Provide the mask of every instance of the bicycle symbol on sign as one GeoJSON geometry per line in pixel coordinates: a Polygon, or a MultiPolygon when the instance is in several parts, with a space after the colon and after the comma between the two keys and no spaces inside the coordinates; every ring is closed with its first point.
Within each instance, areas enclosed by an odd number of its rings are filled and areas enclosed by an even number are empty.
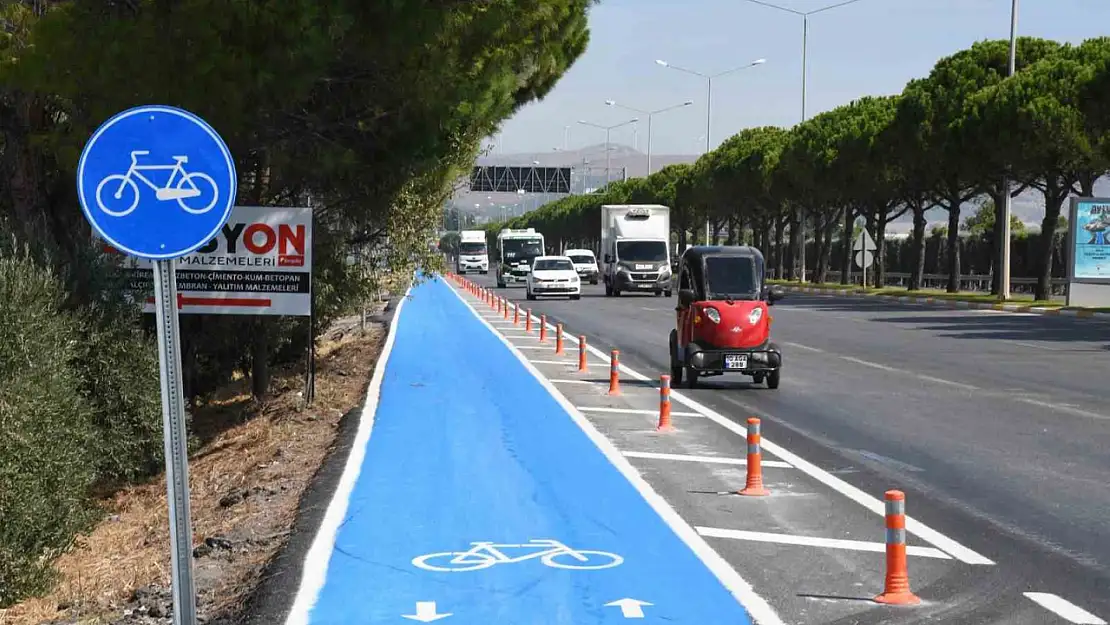
{"type": "Polygon", "coordinates": [[[413,559],[412,564],[423,569],[440,572],[456,572],[471,571],[488,568],[498,564],[511,564],[539,558],[544,565],[552,568],[582,570],[595,570],[615,567],[623,563],[623,558],[616,554],[602,551],[573,549],[556,540],[542,539],[534,539],[525,544],[502,544],[490,542],[472,542],[470,550],[463,552],[445,552],[422,555],[413,559]],[[539,550],[514,557],[507,556],[502,549],[526,549],[539,550]]]}
{"type": "Polygon", "coordinates": [[[139,180],[155,192],[156,198],[161,201],[176,201],[183,210],[196,215],[203,214],[214,208],[218,200],[219,192],[215,182],[211,176],[200,172],[186,172],[183,166],[188,162],[188,156],[173,156],[174,165],[138,165],[138,157],[149,155],[149,150],[137,150],[131,152],[131,164],[125,174],[113,174],[106,176],[96,187],[96,200],[100,209],[110,216],[121,217],[128,215],[138,207],[140,190],[135,181],[139,180]],[[103,196],[106,187],[113,182],[119,182],[110,198],[117,201],[124,199],[125,191],[131,199],[123,201],[124,208],[118,211],[108,207],[103,196]],[[169,170],[171,174],[164,187],[159,187],[143,174],[144,171],[164,171],[169,170]],[[190,207],[185,200],[201,196],[204,184],[212,196],[207,204],[199,208],[190,207]]]}

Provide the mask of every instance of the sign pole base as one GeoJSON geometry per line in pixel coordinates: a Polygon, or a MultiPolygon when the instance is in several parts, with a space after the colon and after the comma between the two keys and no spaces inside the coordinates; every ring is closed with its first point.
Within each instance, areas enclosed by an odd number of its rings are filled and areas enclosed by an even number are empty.
{"type": "Polygon", "coordinates": [[[154,263],[155,310],[159,353],[167,490],[169,503],[173,608],[174,625],[196,625],[197,618],[195,586],[192,567],[192,538],[184,396],[182,384],[178,300],[174,260],[161,260],[154,263]]]}

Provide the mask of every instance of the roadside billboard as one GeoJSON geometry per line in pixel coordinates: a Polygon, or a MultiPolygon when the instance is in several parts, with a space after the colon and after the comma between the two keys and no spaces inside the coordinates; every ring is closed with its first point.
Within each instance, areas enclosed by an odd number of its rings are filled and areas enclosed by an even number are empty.
{"type": "MultiPolygon", "coordinates": [[[[311,315],[312,213],[310,208],[264,207],[236,206],[219,235],[192,254],[176,259],[179,310],[181,314],[307,316],[311,315]]],[[[154,313],[152,262],[126,256],[122,264],[133,297],[144,302],[144,312],[154,313]]]]}
{"type": "Polygon", "coordinates": [[[1110,306],[1110,199],[1072,197],[1070,206],[1068,248],[1069,253],[1067,278],[1069,283],[1067,302],[1068,306],[1088,306],[1101,307],[1110,306]]]}

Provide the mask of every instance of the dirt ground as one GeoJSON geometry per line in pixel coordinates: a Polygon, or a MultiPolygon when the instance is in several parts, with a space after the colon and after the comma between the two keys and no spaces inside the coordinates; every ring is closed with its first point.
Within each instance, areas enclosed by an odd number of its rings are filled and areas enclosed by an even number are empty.
{"type": "MultiPolygon", "coordinates": [[[[386,332],[383,325],[368,322],[363,333],[356,318],[341,320],[318,343],[316,398],[307,408],[302,397],[303,372],[291,369],[274,374],[271,399],[261,406],[250,400],[248,380],[238,380],[197,411],[197,422],[223,422],[227,428],[193,455],[189,464],[194,534],[194,567],[201,623],[235,623],[246,596],[257,586],[265,566],[285,544],[301,497],[334,442],[340,417],[361,404],[386,332]]],[[[106,518],[56,563],[61,579],[50,594],[0,611],[0,625],[151,625],[171,622],[168,510],[164,478],[124,490],[101,502],[106,518]]]]}

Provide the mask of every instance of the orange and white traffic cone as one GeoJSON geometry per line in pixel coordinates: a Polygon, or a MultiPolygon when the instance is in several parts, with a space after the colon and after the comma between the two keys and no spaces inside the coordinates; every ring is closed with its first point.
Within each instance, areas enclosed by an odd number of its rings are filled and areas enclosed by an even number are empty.
{"type": "Polygon", "coordinates": [[[671,376],[663,373],[660,377],[660,394],[659,417],[657,431],[665,432],[669,432],[674,430],[671,420],[671,404],[670,400],[671,382],[671,376]]]}
{"type": "Polygon", "coordinates": [[[526,309],[525,326],[526,333],[531,333],[532,329],[532,315],[530,307],[529,309],[526,309]]]}
{"type": "Polygon", "coordinates": [[[609,388],[608,395],[620,395],[619,382],[619,350],[615,349],[611,349],[610,375],[609,388]]]}
{"type": "Polygon", "coordinates": [[[578,340],[579,349],[578,350],[578,372],[588,372],[587,357],[587,348],[586,337],[583,335],[579,335],[578,340]]]}
{"type": "Polygon", "coordinates": [[[875,602],[897,605],[914,605],[920,603],[921,599],[911,592],[909,583],[906,550],[905,509],[905,496],[902,491],[890,490],[885,493],[886,533],[886,571],[884,592],[875,598],[875,602]]]}
{"type": "Polygon", "coordinates": [[[546,343],[546,327],[547,327],[545,314],[541,314],[539,322],[539,343],[546,343]]]}
{"type": "Polygon", "coordinates": [[[746,486],[737,494],[749,496],[768,496],[771,492],[764,487],[761,463],[761,424],[760,419],[752,417],[747,420],[747,467],[746,486]]]}
{"type": "Polygon", "coordinates": [[[556,334],[555,355],[564,355],[563,344],[563,327],[562,323],[556,323],[556,334]]]}

